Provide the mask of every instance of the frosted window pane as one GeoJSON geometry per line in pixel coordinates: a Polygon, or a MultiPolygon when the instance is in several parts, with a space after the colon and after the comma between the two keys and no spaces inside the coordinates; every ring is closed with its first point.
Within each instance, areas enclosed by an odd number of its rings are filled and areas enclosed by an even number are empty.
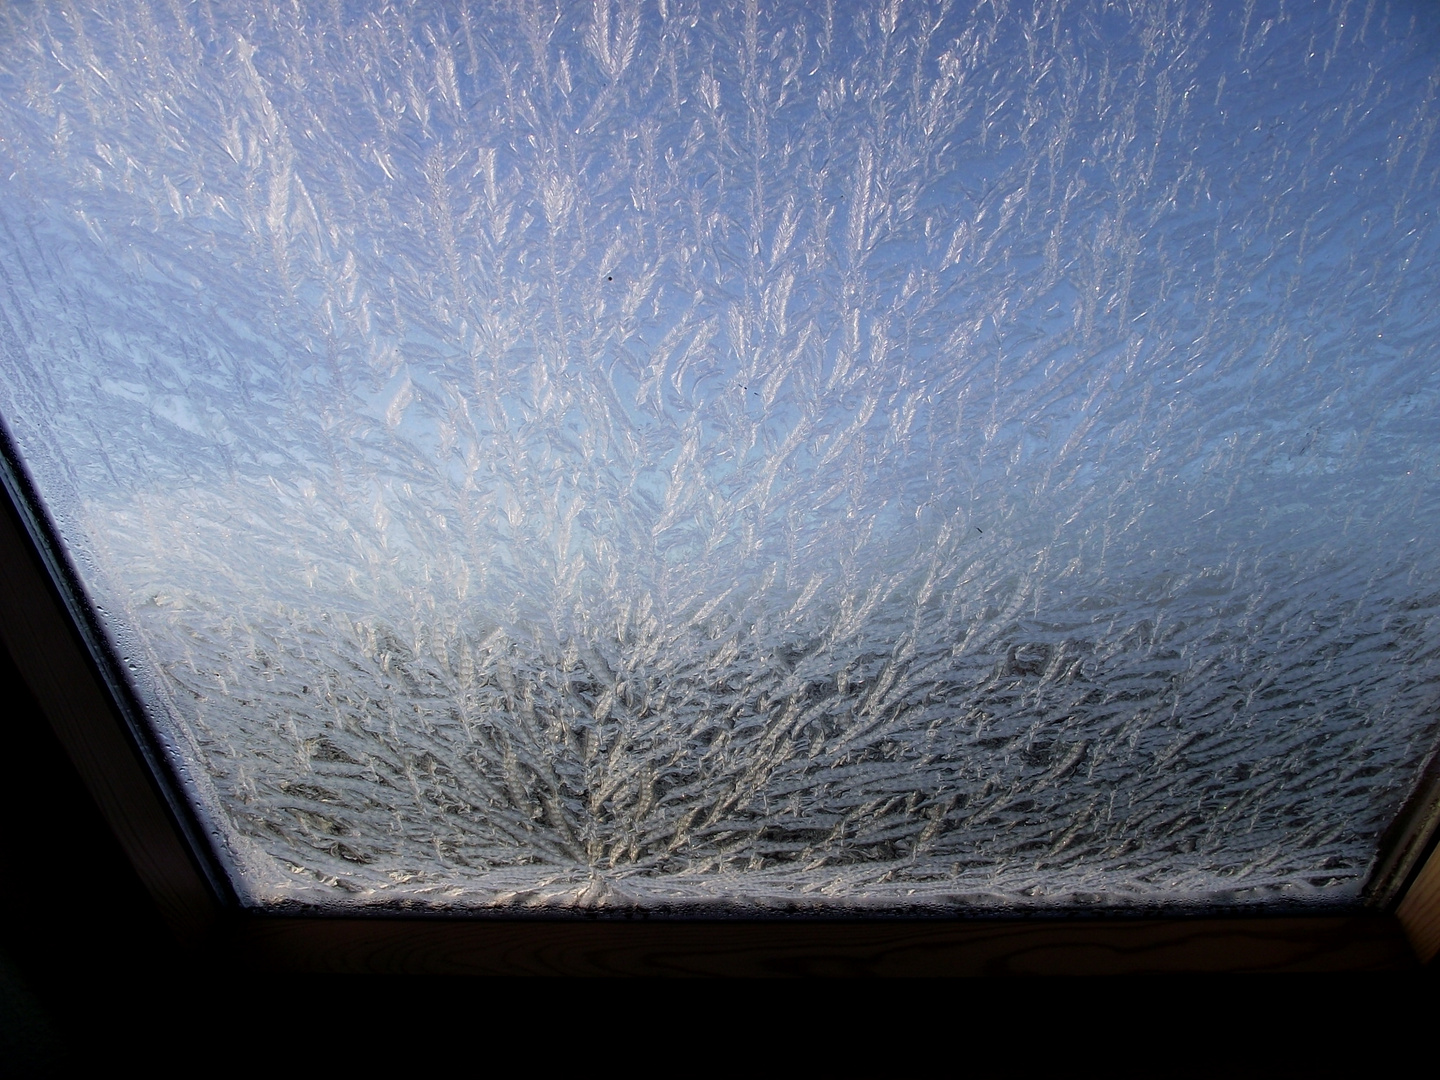
{"type": "Polygon", "coordinates": [[[653,911],[1354,902],[1437,734],[1440,698],[1440,260],[1440,14],[1430,3],[1240,4],[550,4],[220,5],[5,4],[0,28],[0,411],[241,893],[252,905],[639,906],[653,911]]]}

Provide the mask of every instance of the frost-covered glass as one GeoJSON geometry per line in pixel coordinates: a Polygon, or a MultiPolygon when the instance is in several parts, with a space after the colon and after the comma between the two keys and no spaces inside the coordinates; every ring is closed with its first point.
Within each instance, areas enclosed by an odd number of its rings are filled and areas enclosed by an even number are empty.
{"type": "Polygon", "coordinates": [[[1440,687],[1440,8],[1424,2],[610,3],[76,3],[0,8],[0,411],[242,896],[255,905],[603,906],[661,911],[1354,902],[1438,734],[1440,687]]]}

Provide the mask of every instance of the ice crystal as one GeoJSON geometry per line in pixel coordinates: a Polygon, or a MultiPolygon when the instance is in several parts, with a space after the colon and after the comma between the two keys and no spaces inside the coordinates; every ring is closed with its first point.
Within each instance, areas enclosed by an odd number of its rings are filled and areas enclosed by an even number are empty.
{"type": "Polygon", "coordinates": [[[0,21],[0,409],[168,748],[248,903],[499,908],[540,905],[719,911],[1354,900],[1436,734],[1440,691],[1440,237],[1440,14],[1424,3],[1027,2],[450,4],[6,4],[0,21]]]}

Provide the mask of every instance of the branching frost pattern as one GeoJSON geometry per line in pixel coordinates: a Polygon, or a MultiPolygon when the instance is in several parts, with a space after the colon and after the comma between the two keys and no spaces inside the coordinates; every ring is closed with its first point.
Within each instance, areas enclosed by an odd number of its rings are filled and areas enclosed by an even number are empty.
{"type": "Polygon", "coordinates": [[[635,3],[516,3],[488,4],[12,4],[0,16],[0,410],[242,892],[252,904],[892,908],[1353,900],[1437,735],[1440,311],[1436,253],[1440,24],[1423,3],[635,3]]]}

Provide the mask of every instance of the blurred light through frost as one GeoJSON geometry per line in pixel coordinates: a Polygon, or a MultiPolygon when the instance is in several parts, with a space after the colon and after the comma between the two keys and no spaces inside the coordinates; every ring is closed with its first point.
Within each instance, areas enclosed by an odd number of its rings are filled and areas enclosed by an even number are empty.
{"type": "Polygon", "coordinates": [[[6,4],[0,20],[0,410],[243,894],[251,904],[600,905],[719,909],[1353,901],[1437,734],[1440,664],[1440,287],[1435,214],[1440,202],[1440,13],[1427,3],[702,4],[396,5],[6,4]]]}

